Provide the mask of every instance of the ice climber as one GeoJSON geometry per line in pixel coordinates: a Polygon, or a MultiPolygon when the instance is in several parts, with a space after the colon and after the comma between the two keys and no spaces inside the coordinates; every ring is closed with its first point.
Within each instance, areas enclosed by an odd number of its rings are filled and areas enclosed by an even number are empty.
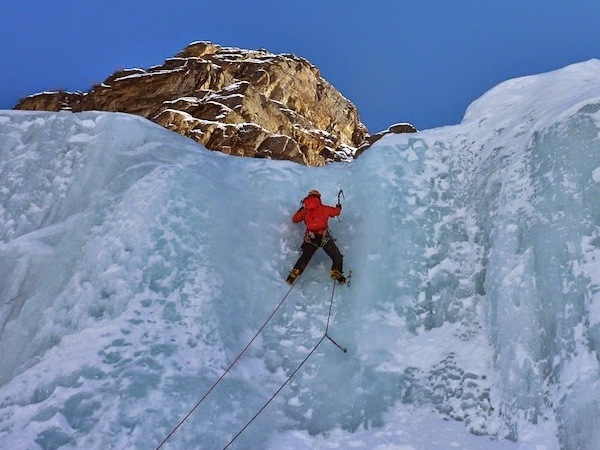
{"type": "Polygon", "coordinates": [[[311,190],[303,200],[301,208],[293,215],[292,220],[295,224],[304,221],[306,226],[306,230],[303,242],[301,246],[302,253],[286,280],[289,284],[293,284],[295,280],[304,270],[314,253],[321,247],[332,260],[332,265],[330,273],[331,278],[343,285],[347,280],[343,274],[343,257],[335,243],[328,228],[328,219],[340,215],[342,208],[339,198],[336,206],[334,207],[322,204],[321,199],[321,194],[316,190],[311,190]]]}

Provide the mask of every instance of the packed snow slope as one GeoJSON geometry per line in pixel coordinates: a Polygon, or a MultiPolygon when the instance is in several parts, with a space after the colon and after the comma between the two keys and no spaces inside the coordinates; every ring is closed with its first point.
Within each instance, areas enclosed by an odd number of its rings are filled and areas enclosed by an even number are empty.
{"type": "Polygon", "coordinates": [[[340,187],[345,193],[342,217],[329,223],[345,258],[346,273],[352,268],[352,286],[332,286],[327,255],[320,251],[248,351],[162,448],[174,449],[223,449],[294,371],[323,335],[333,291],[333,309],[328,333],[349,350],[345,354],[326,339],[262,413],[229,447],[237,449],[569,449],[598,450],[600,430],[600,61],[592,60],[550,73],[507,81],[470,105],[462,124],[408,135],[386,136],[354,162],[313,169],[287,162],[236,158],[208,151],[191,141],[135,116],[110,113],[52,113],[0,111],[0,448],[5,449],[153,449],[170,433],[248,343],[290,288],[282,281],[296,260],[304,229],[289,220],[308,190],[319,189],[325,202],[333,205],[340,187]]]}

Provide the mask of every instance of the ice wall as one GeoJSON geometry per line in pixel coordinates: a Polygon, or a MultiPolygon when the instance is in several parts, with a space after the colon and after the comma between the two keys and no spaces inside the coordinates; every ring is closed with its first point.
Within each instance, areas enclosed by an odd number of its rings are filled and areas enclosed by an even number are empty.
{"type": "MultiPolygon", "coordinates": [[[[234,445],[238,448],[305,448],[338,444],[357,435],[368,448],[384,433],[390,445],[412,444],[396,428],[426,410],[461,423],[493,449],[489,436],[512,447],[544,444],[545,448],[592,449],[599,440],[600,392],[599,222],[600,178],[600,62],[594,60],[547,74],[508,81],[473,103],[460,125],[403,136],[386,136],[354,162],[315,169],[284,162],[233,158],[212,152],[133,115],[0,112],[0,441],[12,448],[151,448],[158,444],[217,378],[259,328],[288,289],[282,281],[297,257],[303,229],[288,220],[308,189],[319,188],[325,201],[333,204],[341,187],[345,194],[343,215],[329,224],[345,257],[346,270],[353,269],[352,287],[336,288],[330,332],[350,350],[344,354],[332,345],[322,345],[302,370],[234,445]]],[[[282,308],[242,360],[170,441],[165,448],[222,448],[282,383],[317,342],[325,327],[332,285],[328,278],[329,260],[319,252],[282,308]]]]}
{"type": "Polygon", "coordinates": [[[514,422],[516,416],[535,422],[555,413],[558,424],[561,449],[594,448],[600,440],[600,403],[592,392],[599,393],[598,298],[598,244],[600,187],[596,169],[600,166],[599,118],[600,104],[597,87],[598,61],[591,61],[555,72],[511,81],[497,87],[471,107],[463,124],[490,121],[494,124],[476,142],[466,146],[476,159],[472,199],[480,220],[481,240],[485,247],[485,287],[491,341],[494,347],[495,363],[502,380],[503,414],[514,422]]]}

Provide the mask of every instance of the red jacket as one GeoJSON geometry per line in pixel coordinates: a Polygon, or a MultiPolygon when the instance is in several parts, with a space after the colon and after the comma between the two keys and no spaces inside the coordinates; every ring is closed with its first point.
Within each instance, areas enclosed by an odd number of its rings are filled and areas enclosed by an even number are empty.
{"type": "Polygon", "coordinates": [[[341,212],[341,206],[334,207],[322,204],[320,197],[312,195],[304,199],[303,203],[304,207],[297,211],[294,215],[292,219],[294,223],[304,222],[308,231],[320,234],[324,233],[328,228],[328,218],[338,216],[341,212]]]}

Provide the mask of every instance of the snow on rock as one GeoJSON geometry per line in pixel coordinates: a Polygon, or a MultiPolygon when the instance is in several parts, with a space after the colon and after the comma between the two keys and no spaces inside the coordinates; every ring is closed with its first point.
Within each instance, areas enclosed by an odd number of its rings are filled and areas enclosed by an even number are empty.
{"type": "Polygon", "coordinates": [[[115,73],[86,93],[48,92],[32,95],[21,100],[15,109],[52,111],[67,110],[77,112],[94,110],[126,112],[141,115],[171,130],[189,137],[210,149],[233,155],[294,161],[308,166],[320,166],[329,162],[350,160],[369,133],[360,121],[356,107],[323,78],[317,69],[305,59],[289,54],[275,55],[265,50],[246,50],[221,46],[207,42],[194,42],[178,53],[177,57],[168,59],[161,65],[146,69],[125,69],[115,73]],[[243,129],[234,125],[258,124],[260,128],[250,127],[243,129]],[[181,120],[183,114],[173,114],[173,109],[185,114],[186,120],[181,120]],[[194,101],[177,100],[192,97],[194,101]],[[312,129],[319,129],[319,134],[312,133],[312,129]],[[274,138],[276,134],[287,139],[274,138]]]}

